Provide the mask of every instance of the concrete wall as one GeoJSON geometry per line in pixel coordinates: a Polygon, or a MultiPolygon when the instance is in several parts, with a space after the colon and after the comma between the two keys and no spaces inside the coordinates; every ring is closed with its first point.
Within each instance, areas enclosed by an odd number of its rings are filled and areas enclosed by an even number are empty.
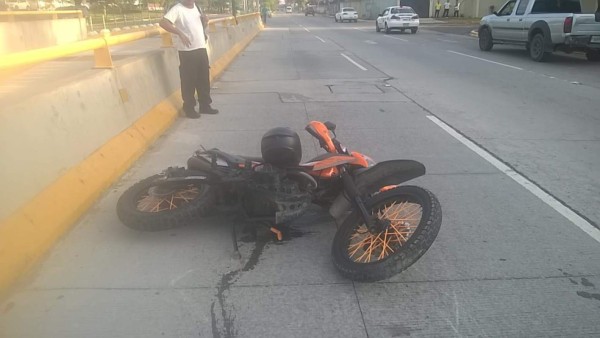
{"type": "Polygon", "coordinates": [[[53,19],[51,15],[42,16],[38,15],[35,16],[36,20],[24,21],[8,21],[10,13],[2,13],[2,18],[8,20],[0,22],[0,55],[16,52],[53,46],[81,40],[87,38],[87,28],[85,19],[77,17],[53,19]]]}
{"type": "MultiPolygon", "coordinates": [[[[0,294],[33,265],[52,245],[143,152],[176,118],[182,102],[179,91],[178,58],[177,51],[172,48],[161,49],[157,42],[156,51],[118,63],[114,69],[92,71],[81,74],[75,81],[42,93],[35,93],[26,101],[0,106],[0,184],[3,192],[0,197],[0,294]]],[[[259,15],[255,14],[240,18],[237,25],[222,23],[212,24],[209,42],[209,57],[211,61],[211,77],[218,76],[262,28],[259,15]]]]}

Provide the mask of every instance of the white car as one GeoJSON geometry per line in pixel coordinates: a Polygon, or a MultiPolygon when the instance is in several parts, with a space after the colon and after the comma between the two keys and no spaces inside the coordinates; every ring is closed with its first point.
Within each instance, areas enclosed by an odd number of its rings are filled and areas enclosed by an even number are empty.
{"type": "Polygon", "coordinates": [[[358,14],[354,8],[350,7],[342,7],[339,12],[335,14],[335,22],[337,22],[352,21],[357,22],[358,18],[358,14]]]}
{"type": "Polygon", "coordinates": [[[286,13],[292,13],[292,7],[291,6],[287,6],[286,9],[286,13]]]}
{"type": "Polygon", "coordinates": [[[414,35],[417,31],[419,26],[419,17],[411,7],[405,6],[393,6],[385,9],[381,15],[380,13],[376,21],[376,31],[379,32],[383,29],[387,35],[391,30],[395,29],[403,32],[409,28],[414,35]]]}

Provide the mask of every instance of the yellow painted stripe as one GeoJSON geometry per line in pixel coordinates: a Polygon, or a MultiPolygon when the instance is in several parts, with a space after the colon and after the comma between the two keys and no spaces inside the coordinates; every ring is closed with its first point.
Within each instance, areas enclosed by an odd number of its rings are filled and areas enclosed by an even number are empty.
{"type": "MultiPolygon", "coordinates": [[[[130,127],[115,137],[40,193],[32,200],[6,219],[0,222],[0,297],[7,293],[19,278],[28,272],[92,205],[145,151],[158,137],[168,129],[176,118],[182,104],[180,91],[178,90],[153,108],[130,127]]],[[[211,65],[211,81],[218,77],[241,51],[247,46],[258,33],[258,31],[235,45],[218,60],[211,65]]]]}
{"type": "Polygon", "coordinates": [[[176,117],[180,103],[176,103],[179,96],[179,91],[156,106],[130,127],[115,137],[40,193],[32,200],[0,224],[0,290],[5,290],[22,274],[29,270],[36,261],[41,258],[44,254],[98,198],[111,184],[115,182],[158,136],[168,128],[176,117]]]}

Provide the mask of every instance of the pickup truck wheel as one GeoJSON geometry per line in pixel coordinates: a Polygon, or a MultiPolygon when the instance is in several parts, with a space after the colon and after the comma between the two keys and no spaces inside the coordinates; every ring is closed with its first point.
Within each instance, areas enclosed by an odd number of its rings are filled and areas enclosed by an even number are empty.
{"type": "Polygon", "coordinates": [[[378,27],[378,23],[376,20],[376,27],[375,25],[376,32],[380,32],[381,30],[379,26],[378,27]]]}
{"type": "Polygon", "coordinates": [[[489,51],[492,49],[493,45],[493,39],[491,33],[488,28],[483,28],[479,33],[479,46],[482,51],[489,51]]]}
{"type": "Polygon", "coordinates": [[[588,50],[586,53],[586,57],[588,61],[595,62],[599,62],[600,60],[600,51],[598,51],[588,50]]]}
{"type": "Polygon", "coordinates": [[[386,22],[385,24],[385,34],[390,34],[391,31],[388,26],[386,22]]]}
{"type": "Polygon", "coordinates": [[[412,34],[416,34],[418,30],[418,28],[411,28],[411,32],[412,34]]]}
{"type": "Polygon", "coordinates": [[[550,53],[545,52],[546,45],[543,33],[538,33],[534,35],[529,44],[530,48],[529,47],[529,52],[531,59],[537,62],[541,62],[545,60],[550,53]]]}

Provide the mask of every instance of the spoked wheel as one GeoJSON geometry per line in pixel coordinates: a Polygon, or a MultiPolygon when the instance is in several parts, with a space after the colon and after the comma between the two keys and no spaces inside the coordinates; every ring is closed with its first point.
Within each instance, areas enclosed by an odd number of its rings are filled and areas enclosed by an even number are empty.
{"type": "Polygon", "coordinates": [[[370,231],[357,212],[350,215],[338,230],[334,239],[332,251],[334,264],[345,277],[358,281],[375,281],[387,278],[396,274],[407,268],[419,259],[433,243],[441,226],[442,214],[441,207],[436,197],[430,192],[422,188],[414,186],[403,186],[377,194],[368,201],[366,207],[378,220],[383,229],[370,231]]]}
{"type": "Polygon", "coordinates": [[[214,196],[210,187],[199,180],[195,180],[172,182],[164,182],[164,175],[154,175],[137,183],[124,192],[117,204],[117,213],[120,220],[127,226],[134,229],[146,231],[156,231],[174,228],[187,224],[196,217],[206,214],[214,204],[214,196]]]}

